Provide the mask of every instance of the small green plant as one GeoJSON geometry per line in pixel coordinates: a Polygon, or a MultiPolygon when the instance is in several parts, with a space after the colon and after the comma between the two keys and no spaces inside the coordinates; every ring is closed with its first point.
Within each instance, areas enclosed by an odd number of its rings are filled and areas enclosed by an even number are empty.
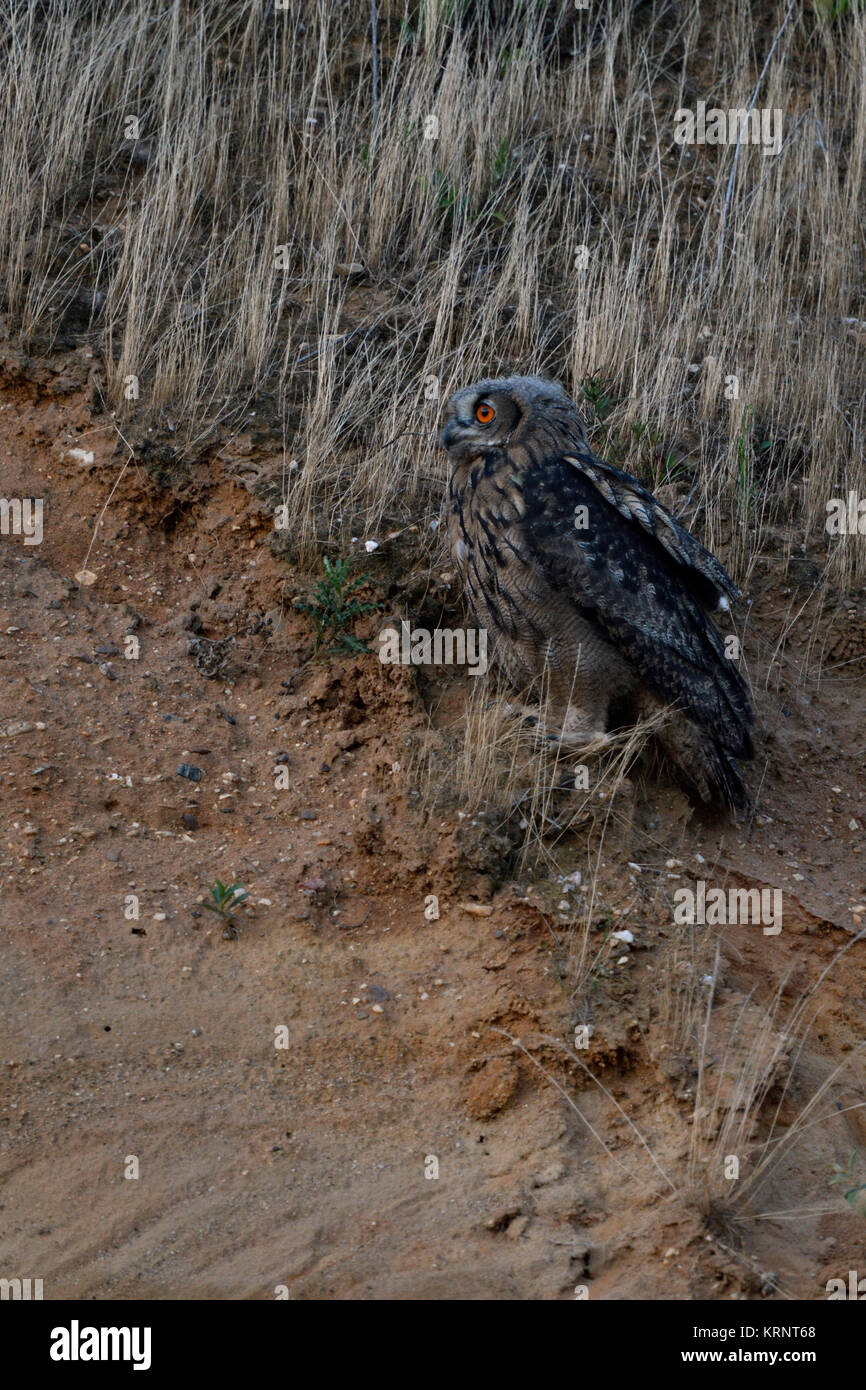
{"type": "Polygon", "coordinates": [[[837,1164],[833,1164],[829,1170],[835,1175],[829,1179],[828,1186],[840,1189],[846,1189],[843,1193],[844,1199],[858,1215],[866,1216],[866,1183],[848,1186],[853,1175],[853,1170],[856,1154],[852,1151],[844,1168],[837,1164]]]}
{"type": "Polygon", "coordinates": [[[595,438],[591,441],[594,450],[607,462],[618,468],[624,469],[628,450],[628,446],[619,435],[614,434],[610,429],[601,433],[600,437],[601,443],[597,448],[595,438]]]}
{"type": "Polygon", "coordinates": [[[639,421],[632,421],[631,430],[634,442],[638,446],[639,462],[638,471],[647,477],[652,488],[657,488],[663,484],[675,482],[686,474],[685,465],[676,459],[675,451],[665,451],[660,431],[647,423],[639,421]]]}
{"type": "Polygon", "coordinates": [[[737,439],[737,482],[744,510],[748,512],[753,504],[757,488],[755,473],[757,463],[770,452],[774,442],[770,437],[759,441],[755,441],[753,425],[754,407],[747,407],[744,412],[742,432],[737,439]]]}
{"type": "Polygon", "coordinates": [[[205,908],[219,915],[224,925],[224,937],[235,939],[238,935],[233,915],[235,910],[249,896],[239,883],[227,885],[217,878],[209,891],[213,901],[204,903],[205,908]]]}
{"type": "Polygon", "coordinates": [[[465,206],[465,199],[459,195],[456,187],[449,183],[444,173],[438,167],[434,167],[432,174],[432,183],[422,177],[421,182],[425,189],[432,189],[435,196],[437,210],[446,220],[452,218],[455,212],[465,206]]]}
{"type": "Polygon", "coordinates": [[[616,406],[610,388],[612,384],[599,373],[594,373],[581,381],[580,388],[596,417],[596,427],[591,432],[591,443],[595,452],[607,462],[621,468],[627,468],[636,476],[647,481],[652,488],[677,481],[688,473],[685,464],[677,459],[675,450],[665,450],[662,432],[647,422],[634,419],[624,431],[615,430],[610,423],[604,424],[616,406]]]}
{"type": "Polygon", "coordinates": [[[819,18],[825,22],[830,23],[844,15],[855,13],[860,6],[858,0],[814,0],[814,8],[819,18]]]}
{"type": "Polygon", "coordinates": [[[437,165],[432,168],[431,180],[419,175],[418,181],[425,192],[433,194],[437,211],[446,223],[450,223],[456,213],[465,214],[469,207],[468,197],[460,192],[458,186],[449,182],[447,176],[437,165]]]}
{"type": "Polygon", "coordinates": [[[301,599],[295,605],[310,617],[316,630],[316,655],[328,639],[335,638],[335,644],[327,649],[327,656],[344,652],[370,652],[368,645],[346,629],[358,616],[380,610],[381,604],[360,599],[357,592],[369,582],[364,576],[351,576],[351,557],[331,561],[323,556],[324,577],[317,583],[312,603],[301,599]]]}
{"type": "Polygon", "coordinates": [[[753,477],[752,460],[748,440],[745,435],[740,435],[737,441],[737,467],[738,485],[746,510],[748,510],[754,485],[753,477]]]}
{"type": "Polygon", "coordinates": [[[500,80],[504,79],[508,69],[512,64],[521,57],[523,51],[522,48],[511,50],[504,48],[501,53],[499,63],[499,76],[500,80]]]}
{"type": "Polygon", "coordinates": [[[609,380],[604,378],[600,372],[595,372],[580,381],[580,389],[585,399],[591,406],[599,423],[602,423],[615,407],[615,403],[609,389],[612,384],[609,380]]]}
{"type": "Polygon", "coordinates": [[[493,163],[493,177],[496,182],[500,181],[505,174],[508,168],[510,160],[510,148],[507,139],[503,138],[500,142],[495,153],[493,163]]]}

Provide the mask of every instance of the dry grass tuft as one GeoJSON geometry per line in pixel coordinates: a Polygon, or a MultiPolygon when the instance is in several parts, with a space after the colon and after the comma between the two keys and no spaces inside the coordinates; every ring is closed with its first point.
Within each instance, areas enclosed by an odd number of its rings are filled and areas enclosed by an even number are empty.
{"type": "Polygon", "coordinates": [[[827,498],[865,490],[862,441],[864,307],[861,203],[866,127],[861,78],[866,50],[866,15],[859,6],[832,24],[806,4],[781,32],[758,101],[784,112],[784,145],[778,157],[742,145],[728,201],[732,148],[674,144],[674,111],[683,105],[745,106],[786,7],[737,5],[736,11],[611,3],[581,13],[568,4],[382,4],[378,12],[375,86],[368,7],[181,0],[146,14],[131,0],[102,4],[57,0],[27,6],[0,0],[0,43],[5,61],[0,179],[0,260],[9,315],[32,343],[59,337],[71,306],[89,320],[91,340],[106,354],[108,403],[123,417],[171,424],[182,447],[202,447],[216,426],[238,429],[254,409],[298,463],[285,494],[306,557],[355,533],[437,516],[444,472],[433,439],[441,398],[471,378],[514,368],[555,374],[579,397],[581,382],[601,371],[613,397],[604,432],[621,463],[657,483],[673,476],[686,517],[747,583],[772,520],[782,515],[825,549],[828,573],[843,586],[863,578],[864,547],[822,537],[827,498]],[[738,377],[738,398],[725,399],[725,377],[738,377]]]}

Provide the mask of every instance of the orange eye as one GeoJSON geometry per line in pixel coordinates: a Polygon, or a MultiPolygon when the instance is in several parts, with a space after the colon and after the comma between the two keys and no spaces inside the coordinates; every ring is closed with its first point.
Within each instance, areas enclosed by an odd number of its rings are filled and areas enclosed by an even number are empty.
{"type": "Polygon", "coordinates": [[[495,417],[495,410],[489,402],[481,402],[476,409],[476,419],[483,424],[489,424],[495,417]]]}

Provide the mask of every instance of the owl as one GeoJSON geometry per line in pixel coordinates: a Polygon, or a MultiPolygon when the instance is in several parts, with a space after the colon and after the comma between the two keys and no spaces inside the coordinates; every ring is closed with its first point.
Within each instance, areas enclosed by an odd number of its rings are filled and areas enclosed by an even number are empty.
{"type": "Polygon", "coordinates": [[[753,716],[747,687],[710,615],[740,595],[722,566],[637,479],[596,457],[590,449],[576,407],[559,385],[534,376],[483,380],[456,393],[447,404],[440,440],[454,465],[449,484],[448,540],[478,626],[487,629],[491,655],[517,689],[543,685],[563,743],[580,746],[606,738],[610,730],[667,710],[658,739],[694,798],[741,813],[750,804],[736,760],[753,757],[753,716]]]}

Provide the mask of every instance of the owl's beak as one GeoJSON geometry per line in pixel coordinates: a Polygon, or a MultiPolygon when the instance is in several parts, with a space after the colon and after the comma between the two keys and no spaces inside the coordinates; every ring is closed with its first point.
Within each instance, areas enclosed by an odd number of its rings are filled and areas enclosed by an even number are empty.
{"type": "Polygon", "coordinates": [[[448,449],[458,442],[462,433],[461,427],[457,421],[453,419],[447,422],[442,431],[440,436],[443,446],[448,449]]]}

